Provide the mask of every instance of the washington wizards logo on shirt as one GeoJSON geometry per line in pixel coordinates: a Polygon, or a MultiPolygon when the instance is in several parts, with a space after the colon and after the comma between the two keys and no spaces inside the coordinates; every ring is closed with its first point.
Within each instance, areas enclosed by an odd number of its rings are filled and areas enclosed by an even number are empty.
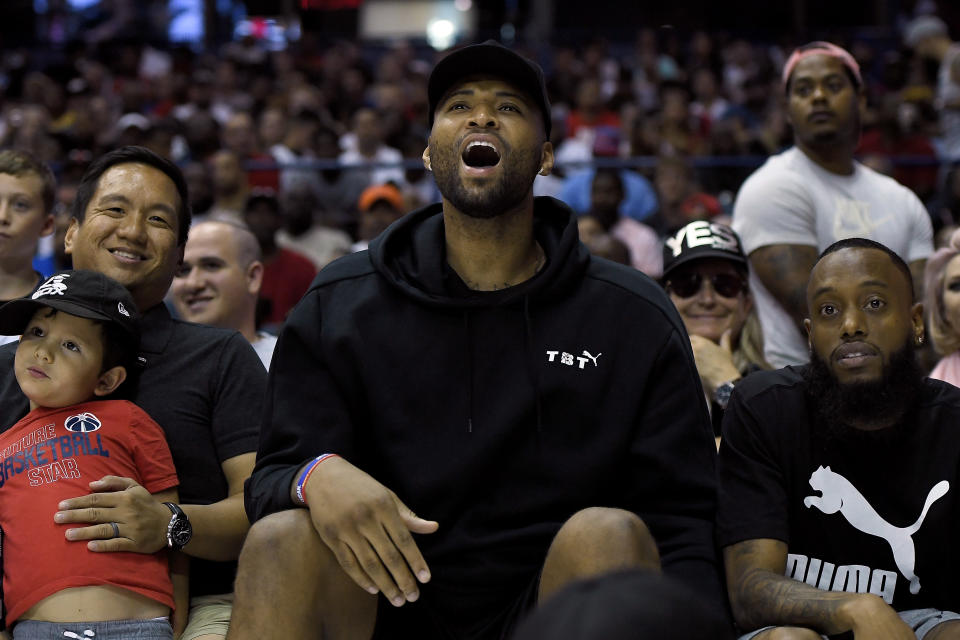
{"type": "Polygon", "coordinates": [[[68,417],[64,423],[64,427],[71,432],[78,432],[83,433],[97,431],[101,426],[101,421],[93,414],[85,411],[84,413],[68,417]]]}

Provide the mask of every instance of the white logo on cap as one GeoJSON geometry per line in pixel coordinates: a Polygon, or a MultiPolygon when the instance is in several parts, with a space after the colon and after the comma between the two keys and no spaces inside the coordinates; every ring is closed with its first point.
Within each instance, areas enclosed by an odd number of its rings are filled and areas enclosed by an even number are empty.
{"type": "Polygon", "coordinates": [[[122,302],[118,302],[118,312],[123,315],[127,317],[131,317],[129,313],[125,308],[122,302]]]}
{"type": "Polygon", "coordinates": [[[686,238],[687,248],[693,248],[699,246],[710,246],[714,248],[737,253],[737,242],[735,237],[725,228],[717,224],[706,221],[695,221],[685,226],[674,236],[667,239],[665,244],[672,250],[674,258],[679,256],[683,249],[683,243],[686,238]]]}
{"type": "Polygon", "coordinates": [[[67,285],[62,281],[66,278],[70,278],[70,274],[59,274],[50,278],[39,287],[30,299],[36,299],[45,295],[62,295],[67,289],[67,285]]]}

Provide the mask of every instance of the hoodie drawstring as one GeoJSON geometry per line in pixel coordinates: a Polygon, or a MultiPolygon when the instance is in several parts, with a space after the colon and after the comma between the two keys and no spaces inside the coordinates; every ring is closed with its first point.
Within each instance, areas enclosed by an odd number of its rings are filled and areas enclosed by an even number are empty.
{"type": "MultiPolygon", "coordinates": [[[[536,356],[533,352],[533,323],[530,309],[529,296],[524,296],[523,301],[524,334],[524,360],[526,364],[527,374],[533,391],[537,434],[541,433],[543,416],[539,372],[536,365],[536,356]]],[[[472,419],[474,396],[474,378],[473,345],[469,311],[465,310],[463,314],[463,324],[464,328],[468,394],[467,399],[466,433],[472,433],[473,429],[472,419]]]]}
{"type": "Polygon", "coordinates": [[[473,347],[469,317],[469,311],[465,310],[463,314],[465,337],[465,341],[466,361],[468,373],[467,378],[468,389],[467,412],[466,429],[467,433],[472,433],[473,390],[474,382],[473,378],[474,374],[472,353],[473,347]]]}
{"type": "Polygon", "coordinates": [[[529,296],[525,295],[523,299],[524,321],[525,360],[527,364],[528,375],[533,388],[536,417],[536,426],[538,435],[542,432],[542,412],[539,370],[536,365],[536,354],[532,353],[533,345],[533,330],[529,304],[529,296]]]}

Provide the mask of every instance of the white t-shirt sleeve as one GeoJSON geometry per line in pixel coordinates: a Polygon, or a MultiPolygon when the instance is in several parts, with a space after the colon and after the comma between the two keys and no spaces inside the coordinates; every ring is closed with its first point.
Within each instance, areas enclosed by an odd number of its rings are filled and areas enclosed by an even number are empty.
{"type": "Polygon", "coordinates": [[[913,218],[912,233],[908,253],[907,262],[929,258],[933,251],[933,233],[931,219],[925,207],[916,195],[911,190],[907,189],[910,200],[905,212],[913,218]]]}
{"type": "Polygon", "coordinates": [[[760,247],[778,244],[789,244],[817,246],[816,219],[813,203],[805,187],[801,185],[800,176],[794,172],[772,165],[768,163],[745,181],[736,198],[733,215],[733,228],[740,235],[746,254],[750,253],[760,247]]]}

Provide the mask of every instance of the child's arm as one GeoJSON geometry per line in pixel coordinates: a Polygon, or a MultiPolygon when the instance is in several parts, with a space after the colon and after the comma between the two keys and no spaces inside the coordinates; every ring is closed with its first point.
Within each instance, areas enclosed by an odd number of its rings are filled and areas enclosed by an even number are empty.
{"type": "MultiPolygon", "coordinates": [[[[189,611],[189,556],[181,552],[170,551],[168,556],[169,560],[171,578],[173,585],[175,608],[171,618],[175,639],[180,637],[187,624],[189,611]]],[[[152,494],[154,498],[160,502],[179,502],[178,492],[175,488],[152,494]]]]}

